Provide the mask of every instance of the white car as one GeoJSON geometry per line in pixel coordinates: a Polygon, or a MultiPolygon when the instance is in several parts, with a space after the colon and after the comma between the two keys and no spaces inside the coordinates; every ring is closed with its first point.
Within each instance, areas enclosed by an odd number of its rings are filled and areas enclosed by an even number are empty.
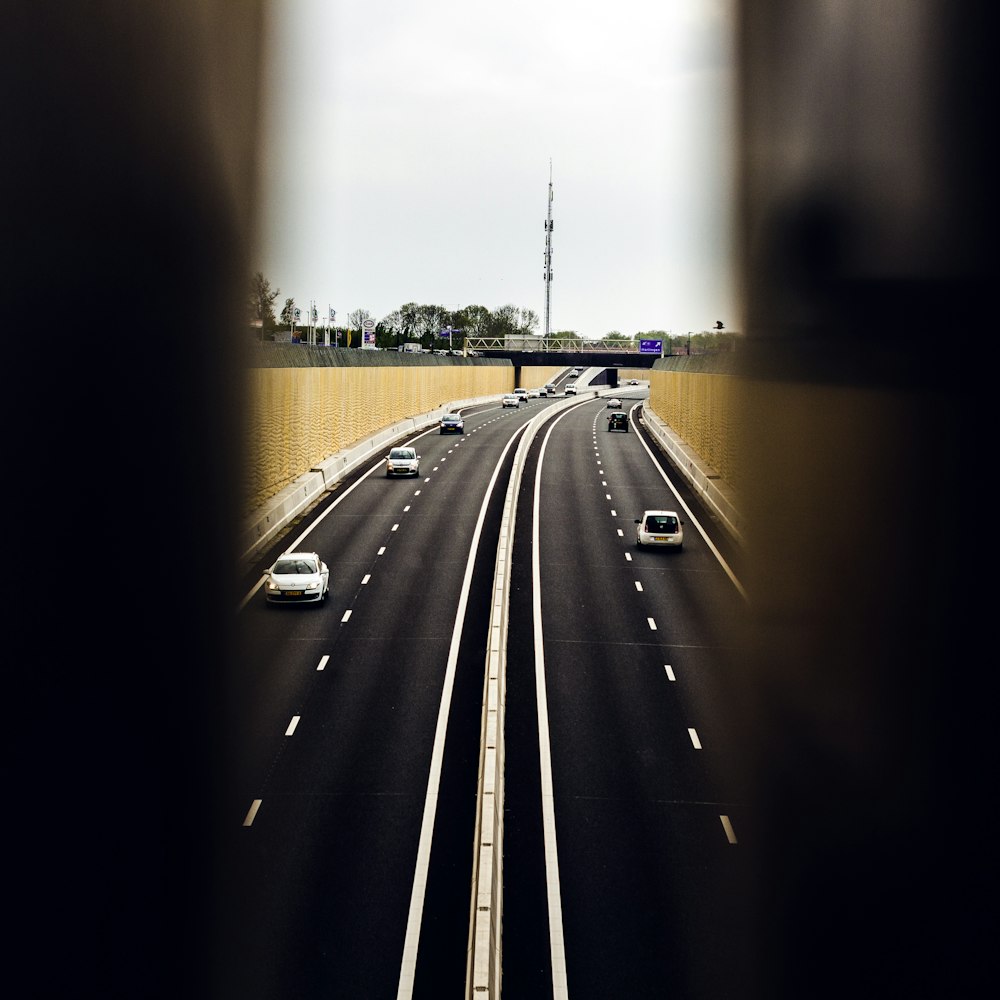
{"type": "Polygon", "coordinates": [[[577,394],[577,387],[575,383],[570,383],[565,386],[565,394],[569,395],[572,394],[577,394]]]}
{"type": "Polygon", "coordinates": [[[507,408],[511,407],[515,408],[519,408],[520,400],[518,396],[511,394],[509,394],[502,397],[502,407],[507,408]]]}
{"type": "Polygon", "coordinates": [[[630,385],[636,385],[634,386],[640,385],[639,380],[632,378],[634,379],[629,379],[627,384],[630,385]]]}
{"type": "Polygon", "coordinates": [[[419,476],[419,464],[420,458],[414,447],[393,447],[387,456],[385,473],[386,477],[401,476],[419,476]]]}
{"type": "Polygon", "coordinates": [[[683,544],[683,523],[676,511],[664,510],[645,510],[641,518],[634,520],[637,526],[636,539],[636,546],[670,547],[680,550],[683,544]]]}
{"type": "Polygon", "coordinates": [[[540,398],[540,391],[537,389],[532,389],[527,392],[527,398],[532,399],[536,399],[540,398]]]}
{"type": "Polygon", "coordinates": [[[267,603],[278,604],[320,603],[326,600],[329,592],[329,568],[315,552],[286,552],[278,558],[268,571],[264,586],[267,603]]]}
{"type": "Polygon", "coordinates": [[[513,393],[516,396],[521,400],[527,399],[528,394],[528,390],[524,388],[516,388],[513,393]]]}
{"type": "Polygon", "coordinates": [[[607,408],[612,409],[622,409],[622,401],[617,398],[610,398],[607,403],[607,408]]]}

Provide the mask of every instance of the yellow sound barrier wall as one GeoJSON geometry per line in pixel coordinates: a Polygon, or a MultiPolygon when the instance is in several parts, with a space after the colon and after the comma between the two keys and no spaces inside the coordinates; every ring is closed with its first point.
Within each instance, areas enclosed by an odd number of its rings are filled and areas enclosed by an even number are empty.
{"type": "Polygon", "coordinates": [[[248,412],[243,493],[249,514],[316,464],[397,421],[436,409],[450,401],[502,394],[513,390],[514,369],[506,366],[318,367],[256,368],[248,370],[248,412]]]}

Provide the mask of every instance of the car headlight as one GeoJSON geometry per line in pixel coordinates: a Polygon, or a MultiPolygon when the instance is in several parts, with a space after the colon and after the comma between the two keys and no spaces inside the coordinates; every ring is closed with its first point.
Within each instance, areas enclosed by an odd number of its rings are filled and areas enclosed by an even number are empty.
{"type": "Polygon", "coordinates": [[[268,578],[265,585],[268,591],[276,591],[280,589],[277,583],[272,579],[268,578]]]}

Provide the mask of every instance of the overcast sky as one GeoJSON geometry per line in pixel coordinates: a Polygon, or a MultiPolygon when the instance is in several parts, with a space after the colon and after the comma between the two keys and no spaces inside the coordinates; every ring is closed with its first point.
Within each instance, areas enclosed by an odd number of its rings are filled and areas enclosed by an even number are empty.
{"type": "Polygon", "coordinates": [[[710,329],[718,319],[739,330],[732,250],[734,124],[732,10],[729,0],[509,0],[490,4],[464,0],[274,0],[266,80],[267,104],[262,155],[263,219],[257,265],[280,292],[278,308],[291,296],[303,310],[314,299],[322,317],[333,306],[340,326],[359,308],[379,319],[408,301],[455,309],[472,304],[533,309],[545,329],[544,255],[550,161],[554,189],[550,329],[592,337],[660,330],[675,334],[710,329]]]}

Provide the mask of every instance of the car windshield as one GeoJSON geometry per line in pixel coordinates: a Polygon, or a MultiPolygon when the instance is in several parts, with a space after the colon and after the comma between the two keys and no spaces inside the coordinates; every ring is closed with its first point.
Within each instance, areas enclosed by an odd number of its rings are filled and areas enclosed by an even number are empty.
{"type": "Polygon", "coordinates": [[[293,575],[310,574],[316,572],[316,567],[314,561],[302,558],[294,559],[281,559],[276,562],[274,572],[279,575],[293,575]]]}
{"type": "Polygon", "coordinates": [[[402,448],[395,449],[392,449],[389,458],[400,460],[407,459],[411,459],[415,457],[415,453],[412,449],[402,448]]]}
{"type": "Polygon", "coordinates": [[[651,516],[647,518],[647,531],[662,533],[675,533],[677,529],[677,518],[672,516],[651,516]]]}

